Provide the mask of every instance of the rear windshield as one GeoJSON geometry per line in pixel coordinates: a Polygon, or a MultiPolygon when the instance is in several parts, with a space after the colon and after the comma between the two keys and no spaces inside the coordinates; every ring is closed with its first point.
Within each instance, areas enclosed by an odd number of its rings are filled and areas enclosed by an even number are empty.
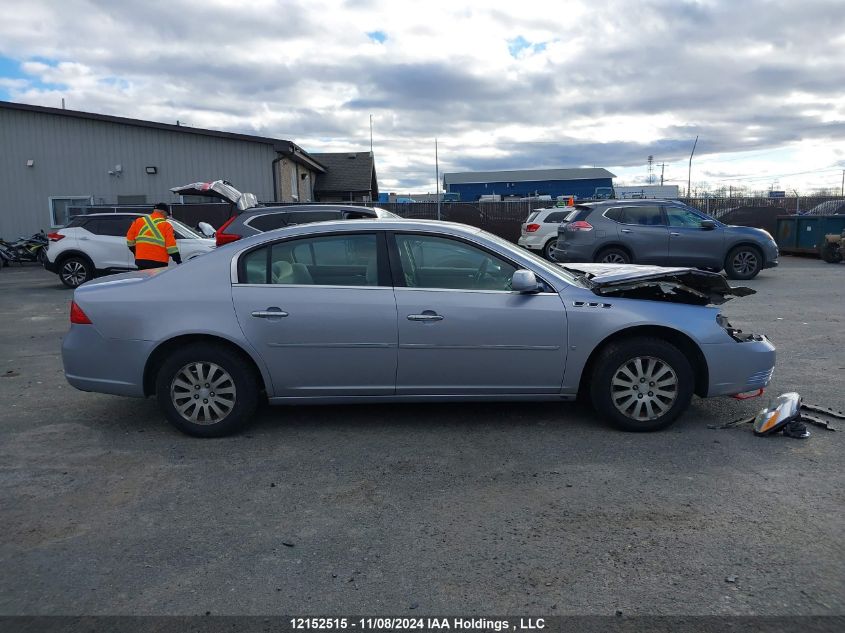
{"type": "Polygon", "coordinates": [[[592,207],[582,206],[577,207],[567,215],[564,221],[569,222],[580,221],[586,219],[592,211],[592,207]]]}

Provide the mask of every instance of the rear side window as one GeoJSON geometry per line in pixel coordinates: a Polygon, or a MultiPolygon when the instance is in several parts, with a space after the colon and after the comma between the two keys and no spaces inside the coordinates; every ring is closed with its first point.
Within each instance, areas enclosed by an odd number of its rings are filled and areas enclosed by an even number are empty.
{"type": "Polygon", "coordinates": [[[622,208],[624,215],[624,223],[648,226],[664,225],[663,217],[659,206],[633,206],[622,208]]]}
{"type": "Polygon", "coordinates": [[[525,221],[525,223],[530,223],[539,215],[539,211],[534,211],[529,214],[525,221]]]}
{"type": "Polygon", "coordinates": [[[558,223],[562,222],[569,213],[570,212],[564,212],[554,212],[549,214],[543,221],[545,223],[558,223]]]}
{"type": "Polygon", "coordinates": [[[286,225],[286,213],[272,213],[259,216],[247,222],[250,227],[263,232],[280,228],[286,225]]]}
{"type": "Polygon", "coordinates": [[[604,214],[605,217],[613,221],[620,223],[624,223],[624,212],[622,208],[617,207],[608,209],[604,214]]]}
{"type": "Polygon", "coordinates": [[[593,210],[591,207],[578,207],[574,210],[569,212],[568,213],[564,220],[568,222],[571,222],[584,220],[590,215],[593,210]]]}

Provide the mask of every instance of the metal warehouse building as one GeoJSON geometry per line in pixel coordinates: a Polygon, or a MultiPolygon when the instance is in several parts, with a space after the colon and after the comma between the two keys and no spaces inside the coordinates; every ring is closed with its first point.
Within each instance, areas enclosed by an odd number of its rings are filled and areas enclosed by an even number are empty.
{"type": "Polygon", "coordinates": [[[263,201],[307,202],[319,199],[314,182],[328,170],[323,165],[291,141],[52,108],[27,105],[0,101],[0,236],[9,239],[62,225],[67,221],[67,207],[88,204],[153,204],[158,201],[179,202],[169,188],[194,182],[221,179],[229,180],[238,190],[253,192],[263,201]]]}
{"type": "Polygon", "coordinates": [[[448,173],[444,174],[444,187],[447,192],[460,194],[461,201],[473,201],[484,195],[499,195],[503,198],[545,195],[556,196],[575,196],[579,198],[592,198],[597,187],[611,187],[615,175],[603,168],[571,168],[566,169],[528,170],[448,173]]]}

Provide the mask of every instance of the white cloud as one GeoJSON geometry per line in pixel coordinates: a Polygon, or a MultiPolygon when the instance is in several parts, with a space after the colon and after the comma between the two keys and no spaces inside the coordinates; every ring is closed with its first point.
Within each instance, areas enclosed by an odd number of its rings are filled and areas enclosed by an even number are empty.
{"type": "Polygon", "coordinates": [[[12,100],[55,106],[65,97],[68,108],[283,137],[317,152],[369,147],[369,113],[374,114],[377,167],[384,187],[433,190],[433,138],[442,139],[441,170],[502,169],[602,165],[631,180],[644,176],[646,155],[670,164],[669,173],[683,175],[691,141],[698,134],[697,179],[714,185],[745,174],[752,184],[770,175],[828,169],[789,177],[789,184],[802,188],[826,185],[845,156],[845,19],[839,0],[795,2],[686,2],[674,0],[549,2],[359,1],[298,0],[241,2],[218,0],[152,0],[144,3],[98,0],[30,0],[7,14],[0,26],[0,55],[22,62],[23,77],[0,78],[0,87],[12,100]],[[515,41],[526,43],[514,56],[508,46],[515,41]],[[367,35],[376,30],[387,36],[379,43],[367,35]]]}

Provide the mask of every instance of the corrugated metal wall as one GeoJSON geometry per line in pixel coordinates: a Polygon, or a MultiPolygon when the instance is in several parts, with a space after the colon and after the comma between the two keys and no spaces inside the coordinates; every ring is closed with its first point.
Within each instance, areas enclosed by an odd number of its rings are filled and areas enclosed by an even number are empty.
{"type": "Polygon", "coordinates": [[[168,190],[172,187],[201,180],[226,179],[242,191],[254,192],[261,200],[274,200],[271,164],[276,155],[269,144],[205,136],[57,115],[0,108],[0,237],[11,239],[50,227],[50,211],[49,200],[51,196],[92,196],[95,203],[116,203],[119,196],[144,195],[150,205],[158,201],[175,202],[179,199],[168,190]],[[119,177],[107,174],[120,164],[123,172],[119,177]],[[146,166],[157,166],[157,175],[146,175],[146,166]],[[33,167],[27,167],[27,160],[34,160],[33,167]]]}

